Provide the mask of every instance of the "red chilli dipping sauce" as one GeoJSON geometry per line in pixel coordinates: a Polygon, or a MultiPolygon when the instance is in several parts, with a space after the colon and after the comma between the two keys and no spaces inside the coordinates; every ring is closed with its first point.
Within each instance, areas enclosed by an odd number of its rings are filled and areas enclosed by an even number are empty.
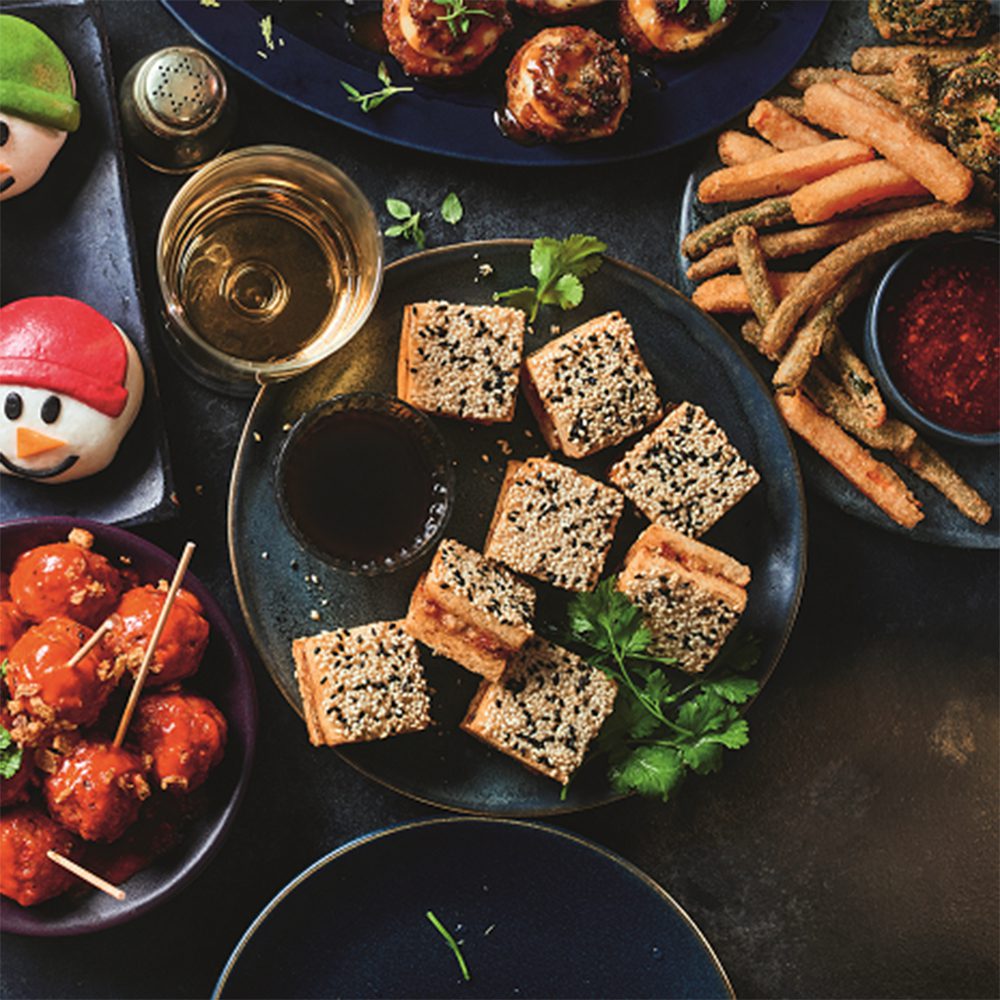
{"type": "Polygon", "coordinates": [[[1000,351],[998,267],[998,244],[980,239],[942,248],[940,255],[917,255],[893,285],[884,312],[880,340],[888,372],[903,396],[927,418],[947,428],[965,433],[988,433],[1000,430],[1000,351]]]}

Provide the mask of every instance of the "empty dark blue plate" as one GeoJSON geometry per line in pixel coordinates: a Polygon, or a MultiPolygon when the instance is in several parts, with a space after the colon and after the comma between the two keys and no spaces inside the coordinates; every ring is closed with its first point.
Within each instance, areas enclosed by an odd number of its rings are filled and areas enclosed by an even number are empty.
{"type": "MultiPolygon", "coordinates": [[[[468,160],[528,166],[584,165],[625,160],[666,150],[710,132],[766,93],[797,63],[818,31],[829,5],[828,0],[771,0],[745,3],[733,26],[701,55],[649,66],[634,62],[632,101],[623,127],[611,138],[569,145],[519,145],[502,135],[493,118],[503,99],[503,73],[517,47],[546,24],[511,5],[516,25],[485,65],[469,78],[445,84],[407,80],[396,61],[353,43],[344,20],[361,5],[223,0],[218,7],[203,6],[193,0],[162,0],[166,8],[207,48],[254,81],[295,103],[357,131],[404,146],[468,160]],[[398,96],[367,115],[349,101],[340,83],[343,79],[363,92],[379,88],[375,73],[380,59],[386,57],[394,82],[412,84],[415,92],[398,96]],[[267,48],[258,22],[267,15],[272,16],[274,49],[267,48]]],[[[612,2],[574,20],[617,38],[612,2]]]]}
{"type": "Polygon", "coordinates": [[[546,997],[681,997],[728,998],[734,996],[724,969],[701,932],[668,893],[639,869],[598,845],[556,828],[518,821],[450,818],[417,822],[366,835],[335,850],[293,879],[254,920],[230,957],[215,988],[214,997],[546,997]],[[465,982],[450,947],[424,914],[430,909],[459,944],[471,977],[465,982]]]}

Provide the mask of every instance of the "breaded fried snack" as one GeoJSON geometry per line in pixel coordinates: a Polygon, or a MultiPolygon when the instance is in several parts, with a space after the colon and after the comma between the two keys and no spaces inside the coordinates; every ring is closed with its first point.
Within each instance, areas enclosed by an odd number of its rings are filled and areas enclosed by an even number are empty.
{"type": "Polygon", "coordinates": [[[531,769],[565,785],[582,762],[588,747],[613,709],[617,690],[616,682],[569,651],[536,637],[526,643],[500,682],[482,682],[462,724],[464,730],[531,769]]]}
{"type": "Polygon", "coordinates": [[[558,463],[532,457],[524,462],[509,462],[485,545],[485,556],[504,563],[513,569],[566,590],[587,591],[596,586],[624,506],[624,499],[616,490],[558,463]]]}
{"type": "Polygon", "coordinates": [[[723,431],[700,406],[685,401],[677,406],[658,427],[644,437],[609,470],[608,477],[649,519],[692,537],[700,537],[759,482],[759,473],[744,460],[723,431]]]}
{"type": "Polygon", "coordinates": [[[407,305],[404,309],[397,372],[397,396],[415,407],[426,412],[482,424],[511,421],[514,417],[524,338],[525,314],[519,309],[497,306],[474,306],[435,301],[407,305]]]}
{"type": "Polygon", "coordinates": [[[446,539],[440,545],[428,571],[421,579],[413,593],[404,626],[410,634],[440,655],[446,656],[467,669],[492,680],[500,678],[511,659],[531,635],[535,600],[534,590],[507,568],[452,539],[446,539]]]}
{"type": "Polygon", "coordinates": [[[431,725],[429,695],[415,640],[404,630],[402,621],[387,621],[334,630],[293,640],[292,651],[311,744],[332,746],[383,739],[390,736],[420,731],[431,725]]]}
{"type": "Polygon", "coordinates": [[[526,396],[548,446],[573,458],[582,458],[622,441],[658,420],[664,411],[654,381],[639,352],[631,326],[619,312],[611,312],[590,320],[549,343],[526,359],[522,379],[526,396]]]}
{"type": "Polygon", "coordinates": [[[747,596],[745,588],[750,582],[750,569],[722,552],[659,524],[653,524],[642,533],[629,551],[624,568],[618,579],[618,589],[639,608],[652,635],[649,650],[656,655],[676,658],[678,668],[690,672],[700,672],[714,659],[745,609],[747,596]]]}

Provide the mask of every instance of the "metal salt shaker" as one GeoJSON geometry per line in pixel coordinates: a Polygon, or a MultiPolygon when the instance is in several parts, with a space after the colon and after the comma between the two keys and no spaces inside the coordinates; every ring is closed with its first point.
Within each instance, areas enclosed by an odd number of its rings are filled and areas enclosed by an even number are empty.
{"type": "Polygon", "coordinates": [[[235,93],[231,93],[221,68],[208,54],[194,47],[177,45],[159,50],[136,63],[125,76],[120,91],[121,116],[124,136],[139,157],[151,167],[169,173],[190,172],[222,152],[231,137],[236,119],[235,93]]]}

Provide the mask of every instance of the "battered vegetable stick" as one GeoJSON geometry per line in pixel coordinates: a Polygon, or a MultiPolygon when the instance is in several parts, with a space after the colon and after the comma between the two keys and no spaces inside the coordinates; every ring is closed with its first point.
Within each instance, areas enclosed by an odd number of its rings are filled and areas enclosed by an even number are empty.
{"type": "Polygon", "coordinates": [[[758,239],[756,230],[748,226],[741,226],[734,232],[733,241],[740,272],[743,277],[752,311],[758,320],[763,323],[774,311],[777,306],[777,298],[758,239]]]}
{"type": "Polygon", "coordinates": [[[886,406],[876,381],[868,367],[857,355],[844,338],[838,326],[834,324],[823,344],[823,355],[838,376],[842,385],[847,392],[857,403],[871,427],[878,427],[885,421],[887,413],[886,406]]]}
{"type": "Polygon", "coordinates": [[[802,98],[784,95],[778,95],[771,98],[772,103],[799,121],[803,121],[804,117],[804,102],[802,98]]]}
{"type": "Polygon", "coordinates": [[[720,134],[717,141],[717,147],[718,155],[723,164],[730,166],[751,162],[771,156],[778,152],[775,147],[761,139],[735,130],[727,130],[720,134]]]}
{"type": "Polygon", "coordinates": [[[712,248],[728,242],[736,228],[744,224],[753,226],[757,229],[773,227],[792,220],[791,208],[787,198],[772,198],[727,214],[689,233],[682,242],[682,252],[692,260],[702,257],[712,248]]]}
{"type": "Polygon", "coordinates": [[[762,341],[768,354],[777,354],[782,350],[796,324],[811,306],[832,292],[853,268],[872,255],[903,242],[922,238],[943,231],[961,232],[992,227],[994,219],[993,211],[987,207],[967,206],[953,208],[945,205],[931,204],[893,213],[877,226],[832,251],[810,269],[806,276],[779,304],[778,308],[768,321],[762,333],[762,341]]]}
{"type": "Polygon", "coordinates": [[[835,383],[817,367],[810,370],[804,384],[806,393],[815,404],[842,427],[855,436],[866,446],[895,453],[904,452],[915,444],[917,436],[912,427],[890,417],[877,427],[872,427],[857,404],[843,388],[835,383]]]}
{"type": "MultiPolygon", "coordinates": [[[[758,234],[758,241],[765,258],[773,261],[839,245],[873,228],[883,220],[884,216],[874,215],[866,217],[840,220],[819,225],[794,229],[778,233],[758,234]]],[[[729,245],[716,248],[699,260],[692,262],[685,275],[692,281],[700,281],[733,268],[737,266],[735,246],[729,245]]]]}
{"type": "Polygon", "coordinates": [[[874,503],[898,524],[908,528],[914,528],[924,516],[919,503],[902,480],[890,467],[874,458],[865,448],[852,438],[831,418],[823,414],[800,392],[792,394],[779,394],[776,399],[777,406],[789,427],[802,438],[874,503]]]}
{"type": "Polygon", "coordinates": [[[763,99],[757,102],[747,119],[747,124],[777,149],[785,151],[819,145],[828,141],[824,135],[798,120],[769,100],[763,99]]]}
{"type": "Polygon", "coordinates": [[[837,319],[854,299],[858,297],[867,287],[873,270],[872,262],[866,262],[854,270],[830,297],[813,309],[805,324],[798,330],[773,377],[772,383],[778,391],[793,391],[799,387],[808,372],[813,361],[826,344],[830,344],[835,336],[837,319]]]}
{"type": "Polygon", "coordinates": [[[870,147],[850,139],[835,139],[818,146],[781,152],[762,160],[733,167],[725,167],[705,177],[698,188],[698,198],[705,203],[743,200],[789,193],[804,185],[850,165],[872,159],[875,155],[870,147]]]}
{"type": "MultiPolygon", "coordinates": [[[[751,299],[743,276],[735,274],[723,274],[712,278],[698,286],[692,295],[692,301],[706,312],[744,314],[752,312],[751,299]]],[[[790,292],[805,276],[800,272],[782,272],[770,274],[770,282],[778,300],[790,292]]]]}
{"type": "Polygon", "coordinates": [[[890,100],[853,78],[843,78],[835,81],[835,85],[843,91],[869,107],[880,112],[897,123],[910,129],[926,141],[933,142],[925,130],[918,122],[912,113],[895,100],[890,100]]]}
{"type": "Polygon", "coordinates": [[[903,171],[921,183],[939,199],[953,205],[965,199],[971,191],[974,176],[948,149],[928,138],[912,125],[905,123],[893,115],[848,93],[836,83],[817,83],[805,91],[805,110],[809,119],[819,125],[872,146],[903,171]]]}
{"type": "Polygon", "coordinates": [[[875,160],[852,166],[807,185],[792,194],[790,200],[795,220],[801,224],[819,223],[862,206],[883,201],[889,198],[927,194],[926,188],[887,160],[875,160]]]}
{"type": "Polygon", "coordinates": [[[846,78],[853,78],[893,101],[897,95],[897,84],[891,73],[860,75],[847,70],[830,67],[800,67],[789,74],[788,83],[796,90],[804,91],[816,83],[827,83],[846,78]]]}
{"type": "Polygon", "coordinates": [[[925,55],[931,65],[937,67],[953,66],[970,60],[986,47],[998,44],[998,36],[994,35],[987,43],[977,42],[947,46],[914,45],[868,46],[858,48],[851,56],[852,69],[861,74],[883,74],[893,72],[899,62],[909,56],[916,55],[925,55]]]}
{"type": "Polygon", "coordinates": [[[915,473],[937,489],[964,515],[976,523],[984,525],[991,520],[993,512],[986,500],[970,485],[941,456],[922,440],[918,438],[911,447],[897,454],[898,458],[915,473]]]}

